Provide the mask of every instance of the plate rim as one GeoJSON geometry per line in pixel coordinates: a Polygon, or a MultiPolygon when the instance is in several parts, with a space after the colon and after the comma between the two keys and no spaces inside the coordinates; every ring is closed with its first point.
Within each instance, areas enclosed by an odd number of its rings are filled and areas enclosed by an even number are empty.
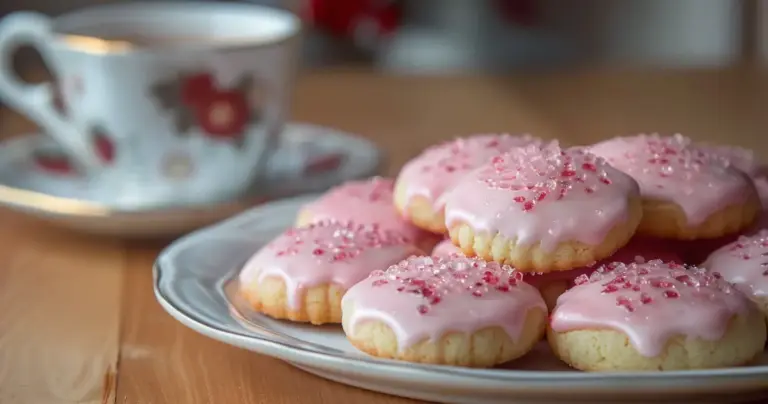
{"type": "MultiPolygon", "coordinates": [[[[345,371],[379,376],[388,375],[400,381],[416,381],[422,385],[428,380],[437,385],[444,385],[449,382],[456,387],[493,391],[506,390],[510,391],[533,390],[544,392],[551,389],[553,383],[567,389],[610,392],[621,391],[630,386],[634,389],[646,389],[653,386],[655,393],[673,394],[677,391],[689,390],[692,384],[697,384],[698,392],[715,391],[740,388],[749,391],[768,388],[768,365],[726,368],[653,372],[598,372],[490,369],[478,369],[440,365],[432,365],[380,359],[362,355],[338,354],[317,351],[253,333],[239,324],[237,329],[211,323],[204,317],[180,307],[165,292],[161,282],[163,275],[180,270],[176,267],[169,270],[164,264],[169,258],[200,241],[212,241],[218,238],[208,236],[269,215],[269,212],[291,204],[298,204],[312,196],[306,195],[268,203],[248,210],[227,220],[208,226],[182,237],[165,248],[158,256],[153,266],[153,285],[155,296],[163,308],[178,321],[197,332],[214,339],[265,355],[315,368],[337,368],[344,365],[345,371]],[[255,350],[252,346],[260,346],[262,350],[255,350]]],[[[234,238],[225,236],[218,240],[231,240],[234,238]]],[[[220,292],[216,291],[216,297],[221,300],[220,292]]]]}

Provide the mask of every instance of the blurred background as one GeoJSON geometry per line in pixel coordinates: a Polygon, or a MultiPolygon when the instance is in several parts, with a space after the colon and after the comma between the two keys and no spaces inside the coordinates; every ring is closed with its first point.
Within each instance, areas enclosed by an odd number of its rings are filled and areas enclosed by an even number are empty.
{"type": "MultiPolygon", "coordinates": [[[[574,1],[540,0],[247,0],[256,3],[288,8],[300,13],[308,24],[308,33],[304,41],[304,62],[306,66],[365,65],[392,72],[415,73],[438,73],[474,70],[495,71],[514,69],[543,69],[590,65],[661,67],[719,67],[759,60],[768,61],[768,0],[578,0],[574,1]]],[[[22,8],[54,15],[85,6],[122,0],[0,0],[0,16],[22,8]]],[[[19,63],[34,63],[34,56],[22,55],[19,63]]]]}

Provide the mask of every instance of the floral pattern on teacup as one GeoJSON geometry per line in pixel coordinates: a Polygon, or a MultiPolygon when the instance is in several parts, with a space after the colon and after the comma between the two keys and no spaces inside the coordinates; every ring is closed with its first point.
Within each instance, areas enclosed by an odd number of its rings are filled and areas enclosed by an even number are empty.
{"type": "Polygon", "coordinates": [[[212,139],[230,142],[239,147],[243,144],[247,130],[249,124],[259,119],[258,109],[249,101],[249,94],[253,88],[253,77],[245,76],[234,86],[230,88],[223,88],[217,85],[212,74],[203,72],[181,75],[173,79],[159,83],[152,88],[152,92],[162,108],[173,111],[177,135],[184,136],[189,134],[192,127],[198,127],[205,136],[212,139]]]}
{"type": "MultiPolygon", "coordinates": [[[[35,166],[45,172],[57,175],[79,175],[77,169],[67,154],[58,147],[40,150],[34,153],[32,158],[35,166]]],[[[105,163],[110,164],[114,162],[116,157],[117,149],[113,141],[109,136],[105,128],[99,125],[93,125],[90,130],[92,141],[92,145],[97,156],[105,163]]]]}

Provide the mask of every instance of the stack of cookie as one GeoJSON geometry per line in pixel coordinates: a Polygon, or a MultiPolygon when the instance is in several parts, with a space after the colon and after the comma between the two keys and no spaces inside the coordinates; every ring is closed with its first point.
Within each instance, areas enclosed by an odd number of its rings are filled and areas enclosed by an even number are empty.
{"type": "Polygon", "coordinates": [[[698,145],[681,136],[644,135],[616,138],[588,147],[567,148],[529,136],[477,135],[431,147],[405,165],[396,180],[377,178],[340,185],[301,210],[293,227],[254,255],[240,274],[241,292],[256,310],[275,318],[316,324],[340,323],[353,346],[372,355],[415,362],[484,367],[509,361],[528,353],[546,332],[555,354],[570,366],[585,370],[655,370],[701,368],[741,365],[762,353],[767,327],[760,309],[768,305],[768,258],[768,232],[740,239],[719,249],[704,265],[712,271],[684,264],[697,263],[713,250],[753,230],[762,209],[758,192],[762,173],[749,154],[741,149],[698,145]],[[732,270],[734,253],[759,258],[748,269],[732,270]]]}

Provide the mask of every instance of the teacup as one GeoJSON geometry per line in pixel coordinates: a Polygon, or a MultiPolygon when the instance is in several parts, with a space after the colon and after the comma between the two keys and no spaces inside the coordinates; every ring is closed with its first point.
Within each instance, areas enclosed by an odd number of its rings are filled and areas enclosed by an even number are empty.
{"type": "Polygon", "coordinates": [[[91,7],[52,19],[37,13],[16,12],[0,21],[0,97],[9,106],[28,116],[59,143],[89,185],[119,194],[130,206],[137,206],[137,199],[148,206],[209,203],[236,197],[254,184],[278,138],[287,115],[295,73],[301,23],[295,15],[281,10],[249,4],[183,2],[179,3],[131,3],[91,7]],[[21,81],[9,68],[14,48],[28,44],[38,49],[54,78],[50,83],[32,85],[21,81]]]}

